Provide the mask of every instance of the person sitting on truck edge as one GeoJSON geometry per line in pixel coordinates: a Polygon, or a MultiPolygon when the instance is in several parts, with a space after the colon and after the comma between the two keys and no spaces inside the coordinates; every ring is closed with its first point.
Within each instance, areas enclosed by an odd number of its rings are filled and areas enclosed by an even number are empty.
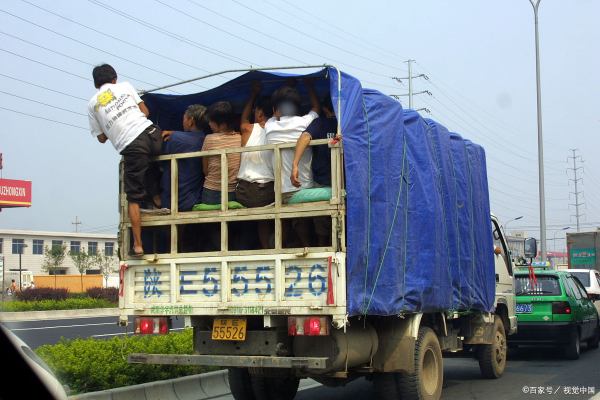
{"type": "Polygon", "coordinates": [[[105,143],[108,139],[123,157],[124,163],[124,189],[127,196],[129,217],[132,225],[133,245],[131,256],[143,256],[143,251],[141,236],[141,226],[140,203],[149,202],[160,208],[159,184],[160,175],[159,166],[151,162],[154,156],[160,155],[162,142],[161,137],[161,129],[148,119],[149,110],[131,84],[127,82],[117,83],[117,74],[113,67],[107,64],[103,64],[95,67],[92,72],[95,87],[99,90],[90,100],[88,104],[88,114],[91,133],[101,143],[105,143]]]}
{"type": "MultiPolygon", "coordinates": [[[[208,109],[206,113],[210,128],[213,133],[207,135],[202,146],[202,151],[205,151],[217,149],[241,147],[241,135],[233,129],[233,112],[231,104],[226,101],[220,101],[211,105],[208,109]]],[[[202,203],[207,204],[221,204],[221,158],[218,154],[217,156],[202,157],[202,162],[205,179],[202,194],[202,203]]],[[[235,201],[235,188],[237,184],[237,177],[240,165],[240,153],[227,154],[228,172],[228,201],[235,201]]]]}
{"type": "MultiPolygon", "coordinates": [[[[174,154],[201,151],[206,135],[204,131],[206,107],[199,104],[194,104],[187,107],[183,115],[183,131],[163,131],[163,154],[174,154]]],[[[190,158],[178,160],[178,211],[190,211],[194,205],[201,202],[202,189],[204,182],[204,177],[201,158],[190,158]]],[[[164,163],[161,185],[161,197],[163,206],[169,208],[171,201],[171,172],[170,163],[164,163]]]]}
{"type": "MultiPolygon", "coordinates": [[[[291,183],[296,187],[301,187],[301,183],[298,176],[299,172],[299,163],[311,140],[326,139],[335,137],[337,130],[337,119],[333,109],[330,95],[328,94],[322,99],[321,106],[323,115],[313,121],[305,130],[297,141],[290,179],[291,183]]],[[[325,145],[312,146],[312,158],[311,167],[314,182],[313,187],[331,187],[331,153],[329,147],[325,145]]],[[[313,222],[318,243],[317,246],[326,246],[330,242],[331,224],[331,218],[327,217],[314,217],[313,222]]]]}
{"type": "MultiPolygon", "coordinates": [[[[241,154],[241,162],[238,177],[238,183],[236,189],[236,200],[245,207],[262,207],[274,203],[274,175],[272,165],[272,151],[257,151],[255,152],[246,152],[241,154]]],[[[259,97],[261,86],[259,82],[254,82],[252,86],[252,92],[242,111],[240,127],[242,138],[242,146],[259,146],[267,144],[266,140],[265,123],[272,115],[272,107],[269,97],[259,97]],[[250,115],[254,110],[254,123],[250,123],[250,115]]],[[[269,221],[257,221],[259,242],[262,248],[268,248],[271,231],[269,221]]]]}
{"type": "MultiPolygon", "coordinates": [[[[312,81],[307,79],[304,83],[308,90],[311,103],[311,111],[303,116],[299,116],[301,101],[299,93],[294,87],[284,86],[275,91],[272,96],[274,115],[265,124],[266,137],[268,144],[295,143],[308,126],[319,116],[320,106],[312,81]]],[[[293,194],[301,188],[312,188],[313,180],[311,168],[312,149],[308,148],[304,153],[299,163],[299,174],[300,187],[295,187],[288,178],[291,176],[294,153],[294,149],[282,149],[281,154],[281,176],[277,179],[281,179],[282,195],[282,202],[287,203],[293,194]]],[[[272,170],[276,170],[274,165],[272,170]]]]}

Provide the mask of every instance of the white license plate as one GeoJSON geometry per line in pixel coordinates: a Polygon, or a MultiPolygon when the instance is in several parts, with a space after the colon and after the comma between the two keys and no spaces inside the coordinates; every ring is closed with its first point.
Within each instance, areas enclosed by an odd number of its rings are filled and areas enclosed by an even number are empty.
{"type": "Polygon", "coordinates": [[[516,313],[532,313],[532,304],[517,304],[516,307],[516,313]]]}

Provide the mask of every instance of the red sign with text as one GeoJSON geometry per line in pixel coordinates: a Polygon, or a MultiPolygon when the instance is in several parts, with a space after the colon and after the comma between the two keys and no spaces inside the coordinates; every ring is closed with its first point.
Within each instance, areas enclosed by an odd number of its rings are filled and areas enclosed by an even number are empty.
{"type": "Polygon", "coordinates": [[[31,206],[32,198],[31,187],[32,189],[32,182],[28,181],[7,179],[0,179],[0,208],[7,207],[27,207],[31,206]]]}

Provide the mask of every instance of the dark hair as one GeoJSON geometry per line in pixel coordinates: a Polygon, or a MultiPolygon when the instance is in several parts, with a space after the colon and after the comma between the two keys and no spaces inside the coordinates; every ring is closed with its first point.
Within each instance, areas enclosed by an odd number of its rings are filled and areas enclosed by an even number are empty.
{"type": "Polygon", "coordinates": [[[202,105],[198,104],[194,104],[189,106],[188,106],[184,114],[191,118],[192,118],[193,122],[197,129],[201,129],[205,123],[205,119],[206,107],[202,105]]]}
{"type": "Polygon", "coordinates": [[[92,73],[95,87],[98,88],[107,83],[111,83],[115,79],[117,79],[117,74],[115,70],[111,65],[107,64],[104,64],[97,66],[93,69],[92,73]]]}
{"type": "Polygon", "coordinates": [[[280,107],[282,103],[291,102],[296,108],[297,113],[300,108],[301,102],[301,98],[298,92],[295,88],[288,86],[283,86],[275,91],[272,95],[271,100],[273,106],[276,110],[280,107]]]}
{"type": "Polygon", "coordinates": [[[206,114],[209,121],[213,122],[217,124],[226,124],[230,128],[232,127],[233,115],[233,110],[231,104],[227,101],[218,101],[220,102],[213,103],[208,109],[206,114]]]}
{"type": "Polygon", "coordinates": [[[334,110],[330,94],[326,94],[322,99],[321,101],[321,105],[322,107],[327,109],[332,112],[334,112],[334,110]]]}
{"type": "Polygon", "coordinates": [[[265,96],[258,98],[255,103],[255,109],[260,109],[264,113],[266,118],[268,119],[268,118],[272,117],[273,111],[272,103],[270,98],[266,96],[265,96]]]}

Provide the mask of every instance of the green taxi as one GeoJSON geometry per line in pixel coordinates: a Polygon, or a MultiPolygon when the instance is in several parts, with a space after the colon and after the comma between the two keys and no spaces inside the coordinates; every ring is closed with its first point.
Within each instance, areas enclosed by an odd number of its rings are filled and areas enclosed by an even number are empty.
{"type": "Polygon", "coordinates": [[[562,348],[567,359],[579,359],[581,342],[587,342],[588,349],[597,349],[600,341],[600,333],[599,316],[594,305],[580,281],[567,271],[553,270],[545,266],[541,268],[537,266],[530,268],[524,268],[515,272],[516,312],[518,323],[518,330],[516,334],[510,336],[509,344],[513,346],[520,345],[554,345],[562,348]]]}

